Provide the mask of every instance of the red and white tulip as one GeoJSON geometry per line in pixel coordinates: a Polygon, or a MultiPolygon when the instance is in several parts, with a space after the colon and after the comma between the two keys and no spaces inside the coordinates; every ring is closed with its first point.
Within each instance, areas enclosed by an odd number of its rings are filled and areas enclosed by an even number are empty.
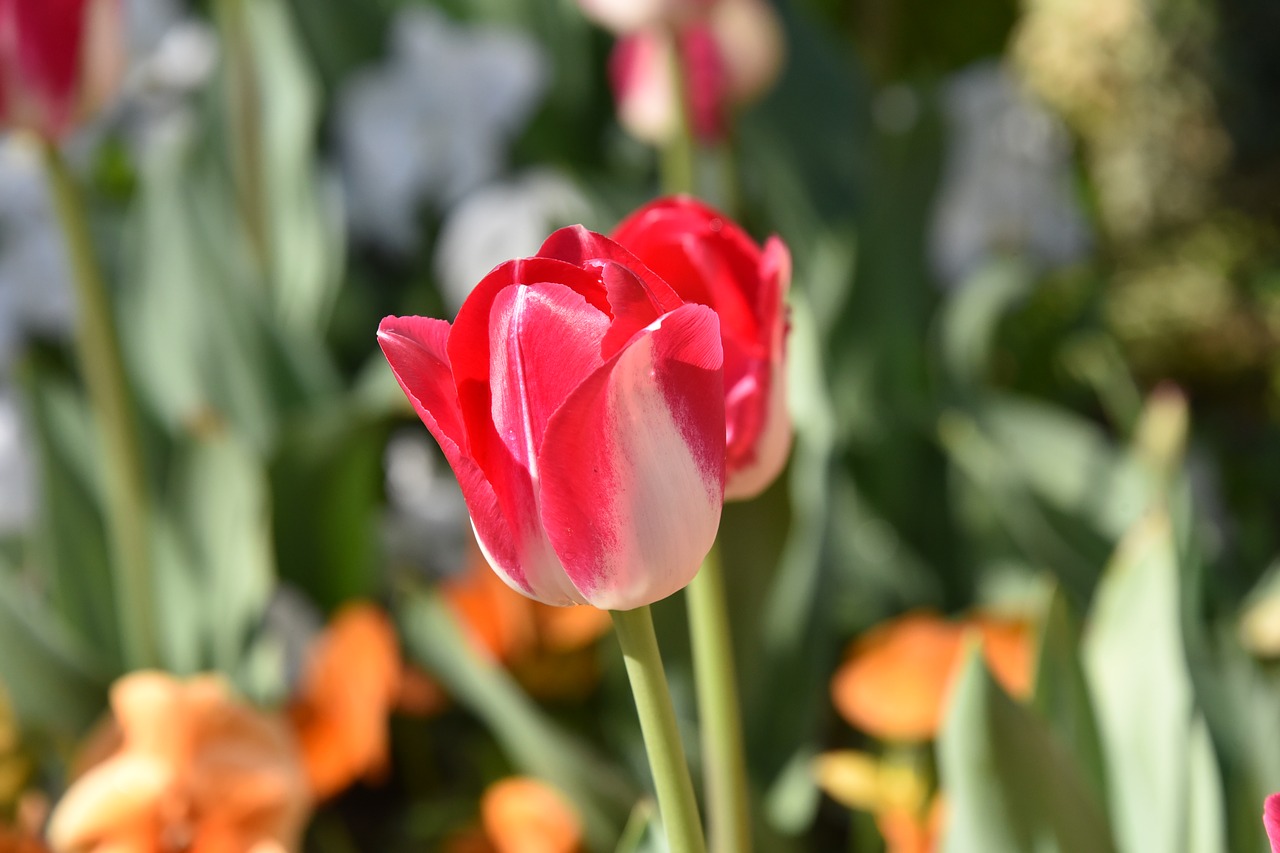
{"type": "Polygon", "coordinates": [[[714,541],[722,509],[725,471],[725,396],[720,320],[710,307],[684,302],[668,284],[615,242],[575,226],[553,233],[536,256],[501,264],[476,286],[453,323],[418,317],[387,317],[379,327],[379,342],[403,390],[440,445],[459,480],[479,542],[490,564],[512,588],[548,604],[587,603],[605,609],[634,609],[665,597],[688,585],[714,541]]]}
{"type": "Polygon", "coordinates": [[[30,130],[49,140],[57,140],[96,111],[115,93],[125,65],[120,0],[0,0],[0,126],[30,130]]]}
{"type": "Polygon", "coordinates": [[[724,353],[727,462],[726,498],[745,499],[762,492],[781,472],[789,452],[792,430],[786,407],[785,342],[788,327],[785,303],[791,276],[790,252],[777,236],[770,237],[762,248],[725,215],[689,197],[676,197],[657,200],[632,214],[615,231],[612,237],[665,279],[685,301],[708,305],[719,314],[724,353]]]}

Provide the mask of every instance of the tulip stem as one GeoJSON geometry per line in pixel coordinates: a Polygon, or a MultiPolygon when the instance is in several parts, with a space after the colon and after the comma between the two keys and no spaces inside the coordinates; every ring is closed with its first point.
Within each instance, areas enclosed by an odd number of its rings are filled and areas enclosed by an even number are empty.
{"type": "Polygon", "coordinates": [[[736,672],[723,572],[718,548],[712,548],[697,575],[687,588],[687,603],[699,715],[711,853],[748,853],[751,849],[751,828],[748,786],[736,672]]]}
{"type": "Polygon", "coordinates": [[[626,611],[610,611],[623,654],[635,701],[657,796],[659,811],[672,853],[705,853],[706,848],[696,799],[660,655],[649,605],[626,611]]]}
{"type": "Polygon", "coordinates": [[[681,54],[681,43],[678,30],[674,27],[669,31],[671,72],[670,76],[673,88],[673,101],[676,106],[674,125],[670,137],[663,147],[661,154],[661,182],[663,192],[668,195],[683,194],[695,194],[695,172],[696,144],[693,136],[691,108],[686,85],[685,63],[681,54]]]}
{"type": "Polygon", "coordinates": [[[152,597],[149,533],[144,465],[133,408],[106,286],[95,254],[82,196],[56,145],[47,141],[43,148],[54,206],[66,239],[77,297],[76,348],[82,376],[101,437],[106,489],[104,511],[113,554],[114,592],[125,663],[130,670],[160,664],[154,631],[155,615],[152,597]]]}

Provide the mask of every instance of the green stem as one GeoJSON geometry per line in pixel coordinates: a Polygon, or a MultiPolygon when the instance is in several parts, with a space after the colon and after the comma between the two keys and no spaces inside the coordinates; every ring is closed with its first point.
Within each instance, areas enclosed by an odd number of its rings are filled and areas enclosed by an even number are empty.
{"type": "Polygon", "coordinates": [[[122,638],[126,665],[132,669],[160,664],[154,629],[155,619],[151,583],[151,561],[144,466],[132,404],[105,283],[97,263],[82,197],[57,147],[46,142],[44,152],[55,209],[64,231],[71,262],[77,301],[76,348],[83,378],[101,436],[106,483],[105,514],[113,555],[117,619],[122,638]]]}
{"type": "Polygon", "coordinates": [[[647,605],[630,611],[610,611],[623,654],[635,701],[655,786],[660,814],[672,853],[705,853],[706,849],[697,804],[655,635],[650,609],[647,605]]]}
{"type": "Polygon", "coordinates": [[[661,162],[661,183],[664,194],[695,194],[695,164],[696,144],[693,136],[689,101],[685,85],[684,63],[681,55],[678,33],[673,29],[668,35],[671,51],[671,79],[674,90],[672,99],[676,105],[675,125],[672,135],[663,148],[661,162]]]}
{"type": "Polygon", "coordinates": [[[711,853],[749,853],[752,847],[749,795],[732,639],[723,574],[718,549],[713,549],[686,591],[699,715],[711,853]]]}

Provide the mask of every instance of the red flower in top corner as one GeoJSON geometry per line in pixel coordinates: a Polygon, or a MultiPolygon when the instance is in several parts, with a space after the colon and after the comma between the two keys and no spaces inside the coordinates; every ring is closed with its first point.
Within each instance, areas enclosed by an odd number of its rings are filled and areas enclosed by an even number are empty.
{"type": "Polygon", "coordinates": [[[659,199],[629,216],[616,230],[612,237],[670,283],[682,299],[710,306],[718,313],[723,341],[727,428],[726,499],[755,497],[775,479],[785,465],[791,438],[791,423],[786,409],[785,342],[787,327],[785,300],[791,278],[790,252],[778,237],[770,237],[762,248],[725,215],[689,197],[659,199]]]}
{"type": "Polygon", "coordinates": [[[603,609],[634,609],[665,597],[688,585],[714,541],[722,509],[725,471],[725,401],[719,322],[714,310],[686,302],[662,279],[615,242],[578,226],[554,232],[535,257],[503,263],[478,284],[452,323],[420,317],[388,317],[380,324],[378,340],[403,390],[440,445],[459,480],[480,545],[490,564],[511,587],[547,604],[587,603],[603,609]]]}
{"type": "Polygon", "coordinates": [[[58,140],[107,101],[116,88],[124,65],[120,0],[0,0],[0,126],[30,130],[49,140],[58,140]]]}

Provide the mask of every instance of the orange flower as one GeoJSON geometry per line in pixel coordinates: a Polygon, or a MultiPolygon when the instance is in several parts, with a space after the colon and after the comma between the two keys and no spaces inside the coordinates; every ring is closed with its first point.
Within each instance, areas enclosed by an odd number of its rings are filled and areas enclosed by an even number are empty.
{"type": "Polygon", "coordinates": [[[491,785],[484,793],[481,803],[481,817],[485,833],[498,853],[576,853],[582,849],[582,833],[580,820],[576,812],[556,790],[534,779],[525,777],[511,777],[491,785]]]}
{"type": "Polygon", "coordinates": [[[0,853],[48,853],[48,849],[38,836],[19,829],[0,825],[0,853]]]}
{"type": "Polygon", "coordinates": [[[595,657],[588,653],[590,645],[608,630],[611,622],[607,612],[587,605],[564,607],[549,606],[528,598],[509,588],[487,565],[478,548],[474,547],[466,571],[443,582],[442,591],[445,599],[474,642],[499,662],[509,667],[532,693],[545,697],[571,696],[591,686],[596,680],[595,657]]]}
{"type": "Polygon", "coordinates": [[[973,631],[982,639],[985,660],[1002,687],[1018,698],[1027,697],[1031,688],[1030,626],[1027,622],[984,616],[962,621],[949,621],[929,612],[911,613],[875,627],[852,645],[848,658],[832,678],[831,691],[836,708],[848,722],[877,737],[890,740],[921,740],[935,737],[944,714],[951,681],[961,661],[966,636],[973,631]]]}
{"type": "Polygon", "coordinates": [[[388,617],[379,608],[367,603],[353,603],[342,608],[313,647],[300,689],[287,710],[300,743],[307,775],[314,795],[321,800],[333,796],[360,778],[375,779],[385,773],[388,757],[388,716],[402,695],[404,676],[395,630],[388,617]]]}
{"type": "Polygon", "coordinates": [[[876,819],[877,826],[885,842],[886,853],[932,853],[939,848],[945,809],[943,797],[939,795],[934,798],[925,818],[904,810],[892,810],[877,814],[876,819]]]}
{"type": "Polygon", "coordinates": [[[17,798],[13,824],[0,823],[0,853],[49,853],[49,849],[41,836],[41,829],[49,812],[49,802],[43,793],[36,791],[29,791],[17,798]]]}
{"type": "Polygon", "coordinates": [[[160,672],[139,672],[123,677],[111,689],[111,705],[120,734],[120,745],[112,755],[86,771],[73,785],[53,812],[49,830],[51,845],[60,853],[264,853],[296,850],[309,810],[309,798],[298,749],[283,721],[253,709],[239,701],[220,677],[205,675],[182,681],[160,672]]]}

